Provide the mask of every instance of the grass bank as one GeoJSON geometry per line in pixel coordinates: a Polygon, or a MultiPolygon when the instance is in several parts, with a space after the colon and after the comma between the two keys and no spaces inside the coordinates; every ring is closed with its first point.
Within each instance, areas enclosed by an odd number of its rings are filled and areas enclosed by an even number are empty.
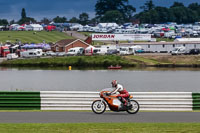
{"type": "Polygon", "coordinates": [[[9,42],[14,43],[18,43],[20,41],[23,43],[42,43],[44,41],[47,43],[51,42],[54,43],[60,40],[65,39],[70,39],[73,37],[66,35],[68,34],[56,31],[49,32],[45,31],[38,31],[40,32],[36,31],[0,31],[0,39],[2,43],[4,43],[8,41],[9,42]]]}
{"type": "Polygon", "coordinates": [[[151,66],[154,67],[200,67],[200,55],[181,55],[177,56],[167,55],[141,55],[135,56],[131,55],[133,56],[125,56],[124,58],[132,62],[136,62],[134,63],[147,67],[151,66]]]}
{"type": "Polygon", "coordinates": [[[76,69],[93,68],[106,68],[111,65],[115,66],[116,65],[120,65],[123,67],[158,67],[156,68],[161,67],[160,68],[164,67],[168,68],[187,67],[192,67],[190,68],[200,67],[200,56],[198,55],[182,55],[178,56],[164,55],[146,55],[140,54],[142,55],[119,56],[114,55],[94,56],[77,56],[63,57],[59,57],[32,59],[23,59],[13,60],[3,61],[0,65],[0,66],[13,67],[42,67],[46,68],[51,67],[55,68],[58,67],[65,67],[70,66],[78,68],[76,69]]]}
{"type": "Polygon", "coordinates": [[[0,129],[1,133],[20,133],[24,132],[31,133],[78,133],[76,132],[83,133],[109,133],[107,132],[116,133],[167,133],[171,132],[178,133],[198,133],[200,130],[200,123],[77,123],[71,124],[73,123],[67,124],[58,123],[60,124],[53,123],[51,124],[17,124],[11,123],[13,124],[0,124],[0,129]]]}
{"type": "Polygon", "coordinates": [[[124,67],[133,67],[137,65],[133,62],[128,61],[130,60],[123,59],[123,57],[117,56],[108,56],[104,55],[106,56],[79,56],[61,57],[46,58],[32,59],[23,59],[13,60],[3,61],[1,64],[1,66],[20,67],[59,67],[68,66],[84,68],[93,67],[107,67],[111,65],[120,65],[124,67]]]}

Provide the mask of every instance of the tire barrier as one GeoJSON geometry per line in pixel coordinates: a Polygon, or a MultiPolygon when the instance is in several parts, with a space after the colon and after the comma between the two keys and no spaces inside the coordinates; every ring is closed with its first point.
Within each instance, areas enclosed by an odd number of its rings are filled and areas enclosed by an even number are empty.
{"type": "MultiPolygon", "coordinates": [[[[91,110],[91,103],[92,105],[93,100],[99,99],[99,94],[98,92],[76,91],[41,91],[39,92],[0,92],[0,110],[91,110]]],[[[131,92],[129,93],[133,95],[133,99],[138,101],[140,105],[140,110],[159,111],[185,111],[200,110],[200,93],[184,92],[131,92]]]]}

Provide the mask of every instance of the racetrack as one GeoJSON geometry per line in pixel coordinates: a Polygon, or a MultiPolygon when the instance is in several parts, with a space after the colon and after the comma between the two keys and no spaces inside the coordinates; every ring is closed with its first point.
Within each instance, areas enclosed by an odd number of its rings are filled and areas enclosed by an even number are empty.
{"type": "Polygon", "coordinates": [[[132,115],[125,112],[106,112],[103,114],[99,115],[95,114],[92,112],[0,112],[0,123],[111,123],[115,122],[124,123],[134,122],[147,123],[164,123],[168,122],[179,123],[177,122],[183,123],[181,122],[187,123],[196,122],[200,122],[200,112],[140,112],[136,114],[132,115]]]}

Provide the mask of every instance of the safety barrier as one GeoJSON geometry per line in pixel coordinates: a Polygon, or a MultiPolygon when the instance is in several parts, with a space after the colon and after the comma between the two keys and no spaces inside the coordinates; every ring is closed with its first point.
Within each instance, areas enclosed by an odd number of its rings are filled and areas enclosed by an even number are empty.
{"type": "MultiPolygon", "coordinates": [[[[0,92],[0,110],[91,110],[91,105],[94,99],[99,99],[99,94],[98,92],[76,91],[42,91],[38,92],[0,92]]],[[[177,111],[185,111],[200,110],[200,93],[184,92],[131,92],[129,93],[133,95],[133,99],[138,101],[140,105],[140,110],[146,110],[177,111]]]]}
{"type": "Polygon", "coordinates": [[[0,110],[40,110],[41,105],[40,102],[40,92],[0,92],[0,110]]]}
{"type": "MultiPolygon", "coordinates": [[[[194,109],[193,105],[194,101],[191,92],[132,92],[129,94],[132,94],[134,98],[132,98],[136,100],[139,102],[141,109],[139,110],[152,110],[173,111],[190,111],[194,109]]],[[[41,91],[41,110],[91,110],[91,105],[93,101],[94,100],[99,98],[98,92],[82,92],[62,91],[41,91]]],[[[200,103],[198,98],[195,102],[196,105],[200,103]]],[[[199,109],[198,107],[200,106],[195,106],[195,109],[199,109]]]]}

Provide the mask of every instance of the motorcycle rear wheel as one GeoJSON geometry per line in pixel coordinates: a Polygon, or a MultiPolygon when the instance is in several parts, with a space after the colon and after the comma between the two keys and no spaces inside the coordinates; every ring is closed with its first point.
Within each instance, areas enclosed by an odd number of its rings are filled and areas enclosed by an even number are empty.
{"type": "Polygon", "coordinates": [[[131,114],[135,114],[139,111],[140,107],[138,102],[135,100],[130,100],[130,104],[132,105],[132,108],[127,110],[128,113],[131,114]]]}
{"type": "Polygon", "coordinates": [[[102,102],[101,100],[97,100],[93,102],[91,107],[93,112],[97,114],[101,114],[105,112],[106,108],[106,105],[104,101],[102,102]]]}

